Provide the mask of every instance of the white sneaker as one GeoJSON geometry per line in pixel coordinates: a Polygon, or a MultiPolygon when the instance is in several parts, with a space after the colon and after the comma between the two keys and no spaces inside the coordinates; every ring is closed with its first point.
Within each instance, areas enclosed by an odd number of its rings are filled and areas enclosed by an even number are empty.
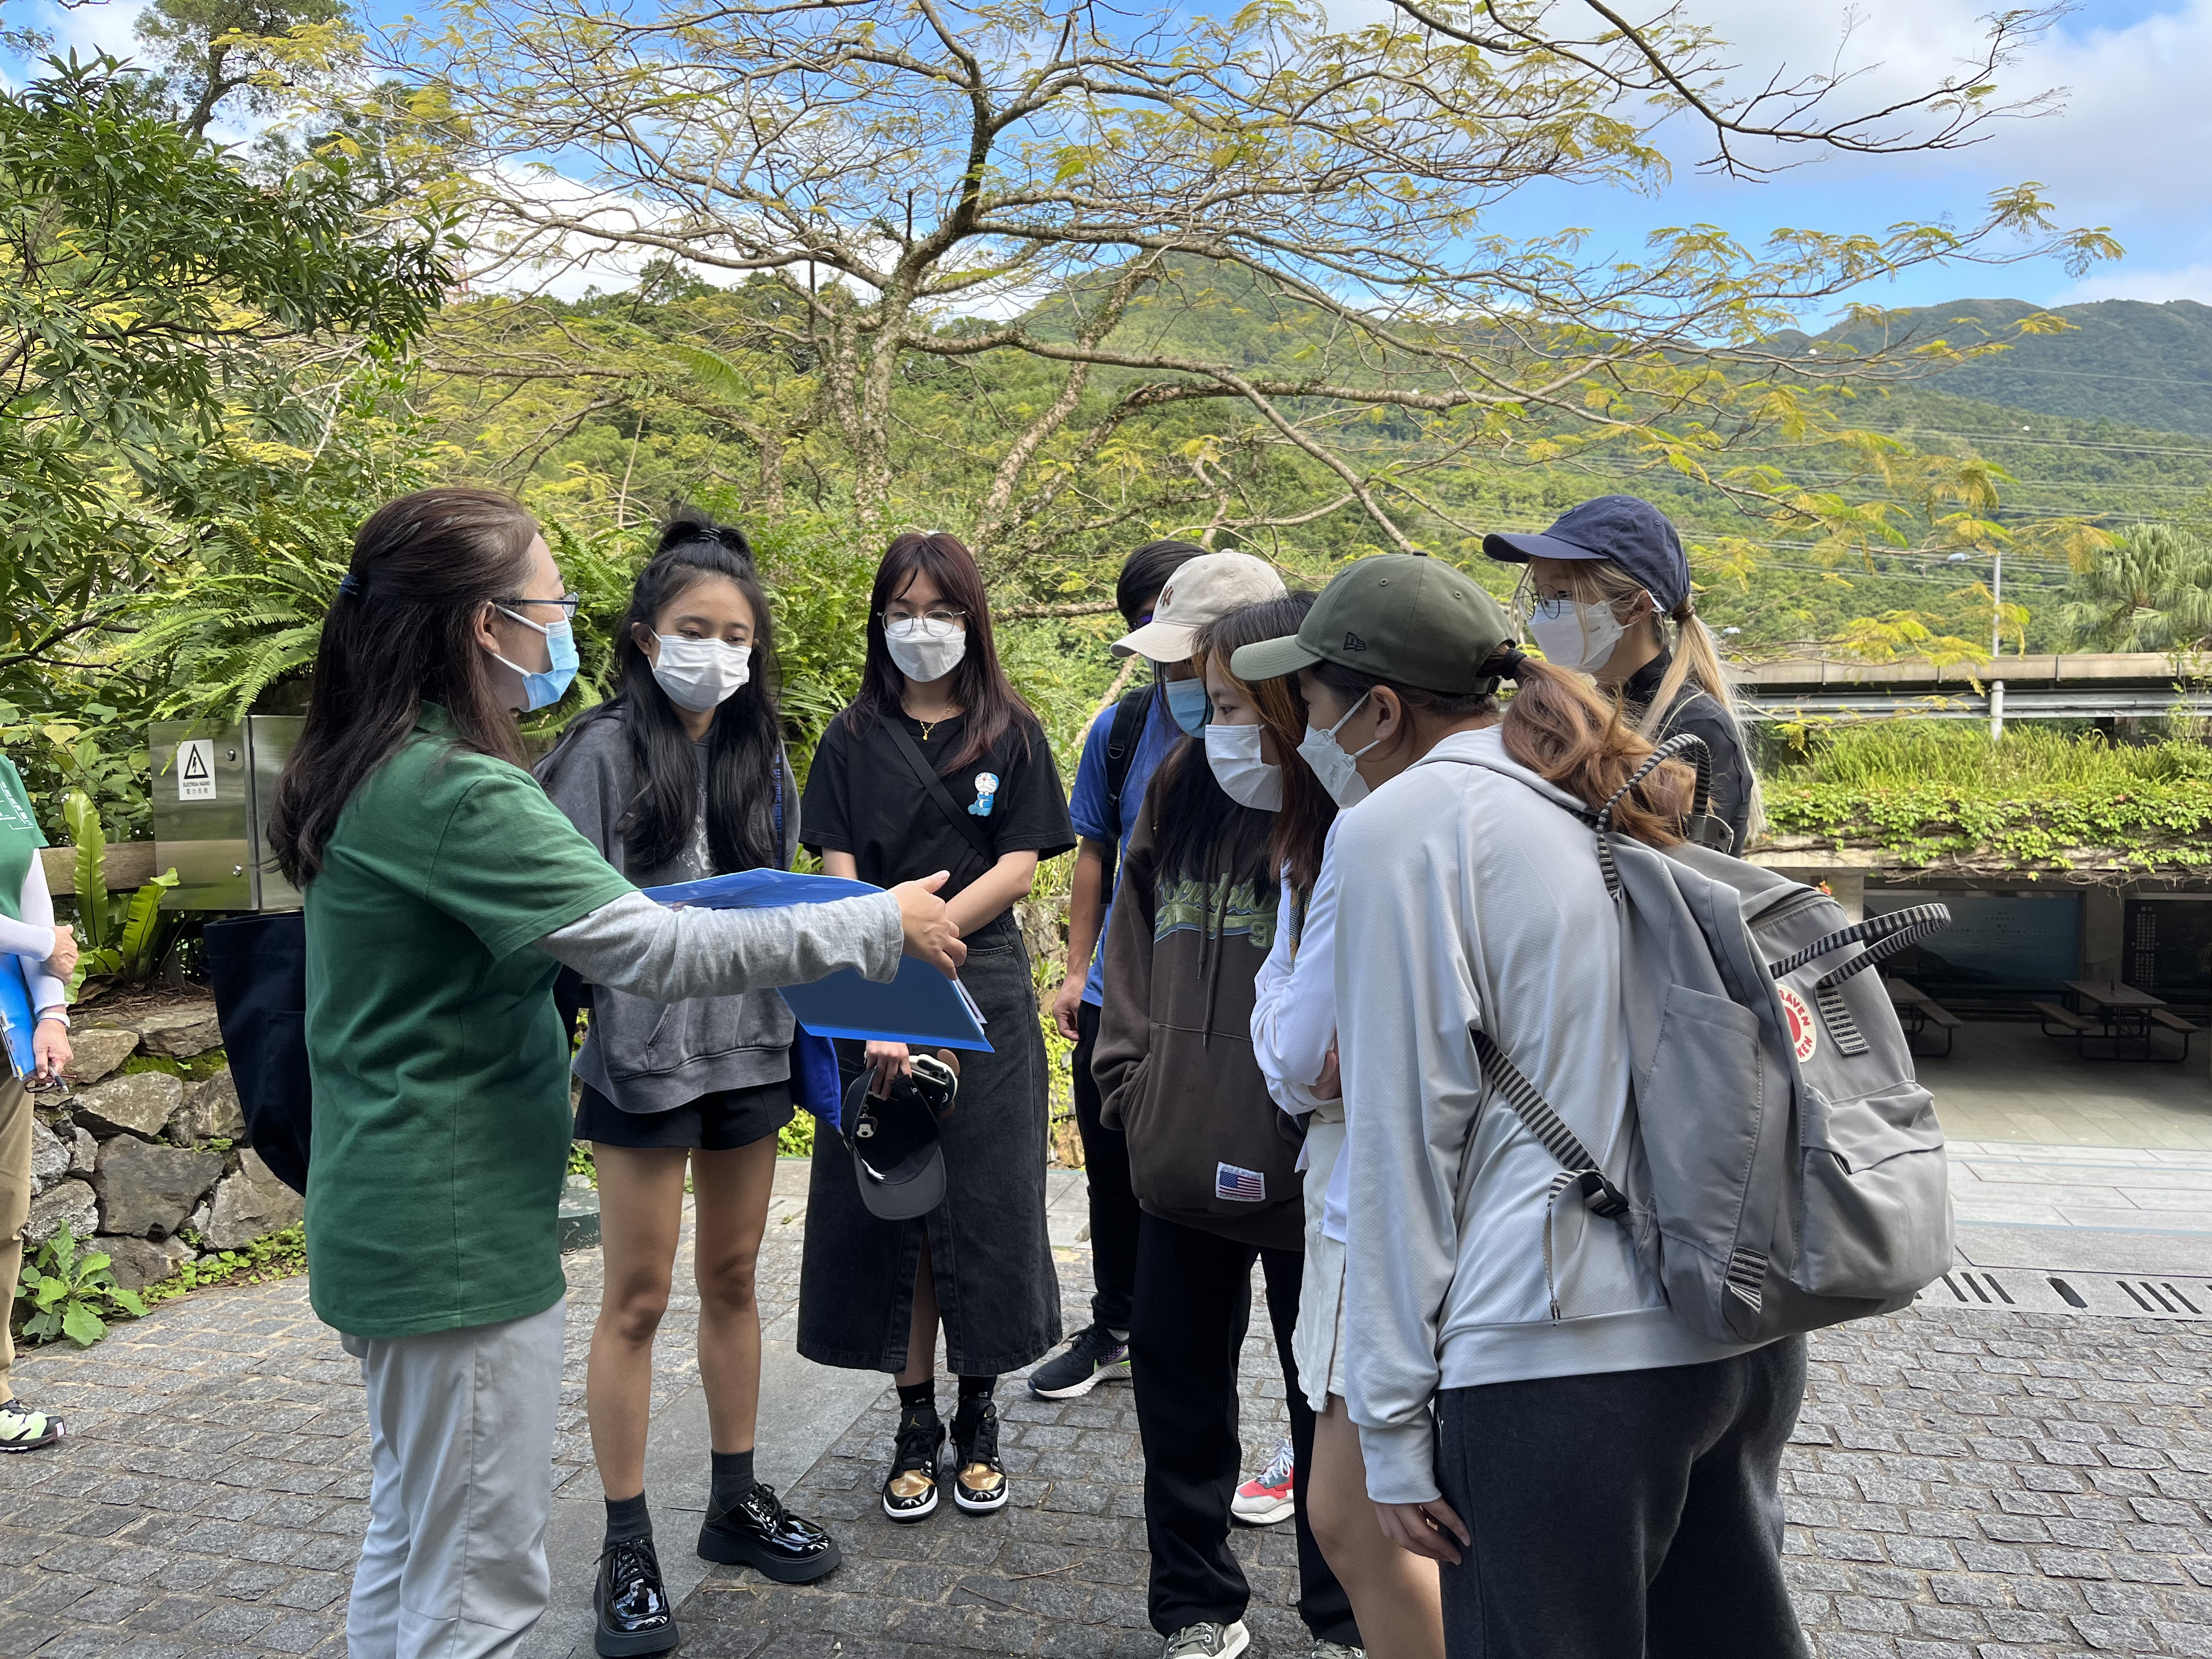
{"type": "Polygon", "coordinates": [[[1366,1659],[1364,1648],[1334,1642],[1316,1637],[1311,1651],[1311,1659],[1366,1659]]]}
{"type": "Polygon", "coordinates": [[[1249,1645],[1249,1632],[1242,1620],[1225,1624],[1201,1623],[1187,1626],[1164,1639],[1163,1659],[1234,1659],[1249,1645]]]}
{"type": "Polygon", "coordinates": [[[1240,1485],[1232,1498],[1231,1513],[1235,1521],[1251,1526],[1270,1526],[1289,1518],[1295,1513],[1294,1449],[1287,1437],[1280,1442],[1263,1472],[1240,1485]]]}

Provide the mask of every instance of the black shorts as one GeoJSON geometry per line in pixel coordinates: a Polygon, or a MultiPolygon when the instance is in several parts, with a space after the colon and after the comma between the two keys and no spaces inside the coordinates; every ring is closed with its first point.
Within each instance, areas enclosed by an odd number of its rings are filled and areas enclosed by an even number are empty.
{"type": "Polygon", "coordinates": [[[733,1150],[775,1135],[795,1115],[789,1084],[787,1080],[743,1089],[717,1091],[671,1109],[653,1113],[625,1112],[587,1085],[583,1086],[574,1127],[574,1139],[627,1147],[733,1150]]]}

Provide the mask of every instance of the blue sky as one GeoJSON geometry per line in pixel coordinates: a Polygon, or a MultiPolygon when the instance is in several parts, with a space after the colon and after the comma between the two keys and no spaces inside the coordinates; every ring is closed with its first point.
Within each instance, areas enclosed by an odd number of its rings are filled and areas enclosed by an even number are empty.
{"type": "MultiPolygon", "coordinates": [[[[1498,228],[1534,234],[1584,226],[1589,253],[1632,252],[1653,227],[1697,222],[1717,223],[1754,242],[1783,224],[1869,231],[1908,217],[1972,220],[1990,189],[2029,179],[2044,183],[2063,223],[2107,226],[2129,251],[2126,259],[2076,279],[2049,259],[1999,269],[1944,268],[1873,286],[1859,297],[1883,305],[1925,304],[1959,297],[2002,295],[2046,304],[2110,297],[2212,300],[2212,100],[2203,82],[2212,59],[2212,0],[2084,0],[2014,64],[2008,85],[2022,94],[2056,86],[2068,89],[2064,112],[2039,120],[2000,124],[1987,143],[1952,155],[1867,159],[1826,155],[1757,185],[1711,179],[1692,170],[1703,152],[1687,131],[1667,136],[1679,166],[1674,183],[1656,197],[1585,187],[1533,191],[1516,203],[1498,228]]],[[[1873,102],[1928,86],[1973,51],[1990,0],[1685,0],[1684,13],[1727,38],[1747,85],[1781,63],[1806,70],[1835,61],[1865,72],[1856,95],[1873,102]]],[[[63,11],[44,0],[18,3],[8,9],[10,22],[39,21],[63,44],[128,52],[135,6],[120,0],[63,11]]],[[[1331,11],[1341,22],[1358,22],[1381,10],[1384,0],[1335,0],[1331,11]]],[[[372,12],[433,11],[433,5],[377,5],[372,12]]]]}

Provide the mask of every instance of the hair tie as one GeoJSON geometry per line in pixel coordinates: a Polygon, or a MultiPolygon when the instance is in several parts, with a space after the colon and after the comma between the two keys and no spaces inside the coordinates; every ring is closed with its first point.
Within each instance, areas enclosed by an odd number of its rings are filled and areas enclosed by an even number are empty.
{"type": "Polygon", "coordinates": [[[364,591],[363,585],[354,573],[348,571],[340,580],[337,585],[337,591],[341,596],[360,598],[364,591]]]}
{"type": "Polygon", "coordinates": [[[1510,642],[1493,659],[1497,672],[1500,676],[1518,681],[1522,665],[1530,660],[1528,655],[1510,642]]]}

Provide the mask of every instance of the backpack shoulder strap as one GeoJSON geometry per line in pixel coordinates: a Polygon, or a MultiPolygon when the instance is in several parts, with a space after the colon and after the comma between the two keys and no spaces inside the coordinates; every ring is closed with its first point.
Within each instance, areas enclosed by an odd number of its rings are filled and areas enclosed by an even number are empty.
{"type": "Polygon", "coordinates": [[[1149,715],[1158,687],[1147,685],[1126,694],[1118,701],[1107,738],[1105,794],[1108,820],[1116,832],[1109,841],[1102,872],[1101,897],[1110,902],[1119,849],[1122,799],[1138,744],[1149,715]]]}
{"type": "Polygon", "coordinates": [[[884,716],[884,724],[917,778],[950,824],[981,855],[987,866],[994,865],[1000,856],[994,845],[974,816],[963,811],[906,729],[895,716],[884,716]]]}

